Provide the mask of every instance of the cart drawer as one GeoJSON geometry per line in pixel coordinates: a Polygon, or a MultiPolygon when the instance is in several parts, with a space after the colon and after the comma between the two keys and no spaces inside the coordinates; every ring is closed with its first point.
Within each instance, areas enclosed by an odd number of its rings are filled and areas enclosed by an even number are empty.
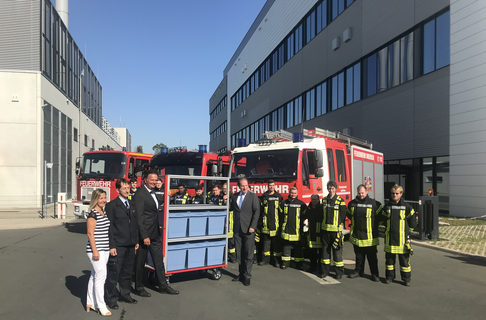
{"type": "Polygon", "coordinates": [[[225,233],[226,213],[226,211],[211,211],[209,212],[208,213],[208,235],[221,235],[225,233]]]}

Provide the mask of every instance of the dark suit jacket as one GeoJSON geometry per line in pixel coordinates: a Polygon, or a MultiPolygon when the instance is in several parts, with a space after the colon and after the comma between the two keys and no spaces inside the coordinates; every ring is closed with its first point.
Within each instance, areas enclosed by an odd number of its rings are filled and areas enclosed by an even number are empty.
{"type": "Polygon", "coordinates": [[[143,184],[137,191],[134,196],[133,201],[136,213],[139,230],[139,235],[142,242],[144,238],[156,239],[160,239],[160,228],[158,216],[158,209],[152,196],[143,184]]]}
{"type": "Polygon", "coordinates": [[[248,191],[243,201],[241,209],[238,206],[237,200],[240,192],[233,195],[231,199],[230,208],[233,212],[234,218],[234,232],[237,232],[248,233],[248,229],[250,228],[256,229],[260,213],[260,202],[258,197],[254,192],[248,191]]]}
{"type": "Polygon", "coordinates": [[[129,204],[129,209],[127,209],[125,205],[118,196],[117,198],[109,202],[106,206],[106,210],[107,216],[110,221],[109,236],[110,248],[116,248],[122,246],[134,246],[138,241],[138,226],[134,207],[132,202],[128,200],[129,204]]]}

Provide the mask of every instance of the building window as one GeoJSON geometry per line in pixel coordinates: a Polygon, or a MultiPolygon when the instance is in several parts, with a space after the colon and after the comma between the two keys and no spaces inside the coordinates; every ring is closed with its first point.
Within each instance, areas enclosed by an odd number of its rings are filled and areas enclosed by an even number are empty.
{"type": "Polygon", "coordinates": [[[73,138],[76,143],[78,140],[78,129],[74,127],[73,130],[73,138]]]}
{"type": "Polygon", "coordinates": [[[302,123],[303,113],[302,96],[300,96],[295,99],[294,100],[294,106],[295,112],[294,125],[297,125],[302,123]]]}
{"type": "Polygon", "coordinates": [[[92,146],[91,146],[94,151],[95,148],[95,141],[96,140],[92,139],[92,146]]]}
{"type": "Polygon", "coordinates": [[[332,81],[331,87],[332,91],[331,100],[331,106],[332,110],[335,110],[344,106],[344,72],[341,72],[333,77],[331,81],[332,81]]]}
{"type": "Polygon", "coordinates": [[[86,135],[84,135],[84,145],[87,146],[88,146],[88,136],[86,135]]]}
{"type": "Polygon", "coordinates": [[[299,52],[302,49],[303,45],[303,27],[301,23],[296,29],[294,33],[295,35],[295,53],[299,52]]]}
{"type": "Polygon", "coordinates": [[[305,106],[305,120],[310,120],[314,118],[315,118],[315,89],[312,89],[306,92],[305,106]]]}
{"type": "Polygon", "coordinates": [[[360,100],[361,94],[361,77],[360,79],[361,71],[361,63],[357,62],[354,66],[349,67],[346,71],[346,104],[350,104],[360,100]]]}
{"type": "Polygon", "coordinates": [[[286,128],[290,128],[294,126],[294,105],[292,100],[291,102],[287,103],[286,107],[287,115],[287,123],[286,128]]]}
{"type": "Polygon", "coordinates": [[[306,20],[306,43],[308,43],[315,37],[316,33],[316,17],[314,9],[307,17],[306,20]]]}
{"type": "Polygon", "coordinates": [[[318,33],[324,29],[327,25],[327,14],[328,2],[327,0],[323,0],[321,4],[319,4],[316,10],[317,22],[317,26],[316,24],[317,29],[317,33],[318,33]]]}
{"type": "Polygon", "coordinates": [[[287,38],[287,60],[289,60],[293,57],[294,53],[294,37],[295,39],[294,33],[291,33],[287,38]]]}
{"type": "Polygon", "coordinates": [[[324,82],[316,87],[316,112],[317,116],[320,116],[325,114],[327,110],[327,82],[324,82]]]}
{"type": "Polygon", "coordinates": [[[345,0],[332,0],[332,20],[333,20],[344,11],[345,7],[345,0]]]}
{"type": "Polygon", "coordinates": [[[423,74],[427,74],[450,64],[450,12],[448,11],[436,18],[424,24],[423,31],[423,74]]]}
{"type": "Polygon", "coordinates": [[[413,79],[414,59],[413,53],[414,49],[413,42],[414,44],[414,35],[412,31],[411,33],[405,36],[400,39],[400,62],[401,84],[407,81],[413,79]]]}

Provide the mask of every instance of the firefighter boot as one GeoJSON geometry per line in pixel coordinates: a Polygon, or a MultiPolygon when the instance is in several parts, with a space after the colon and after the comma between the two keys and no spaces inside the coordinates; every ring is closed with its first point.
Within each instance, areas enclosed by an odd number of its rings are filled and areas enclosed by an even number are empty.
{"type": "Polygon", "coordinates": [[[336,273],[336,277],[334,277],[338,280],[342,279],[342,277],[344,273],[344,267],[336,267],[335,269],[336,273]]]}
{"type": "Polygon", "coordinates": [[[261,265],[268,265],[270,262],[270,255],[265,255],[265,253],[262,259],[258,264],[261,265]]]}
{"type": "Polygon", "coordinates": [[[321,263],[320,266],[321,270],[319,276],[320,278],[324,278],[328,276],[329,274],[329,272],[330,264],[325,263],[321,263]]]}

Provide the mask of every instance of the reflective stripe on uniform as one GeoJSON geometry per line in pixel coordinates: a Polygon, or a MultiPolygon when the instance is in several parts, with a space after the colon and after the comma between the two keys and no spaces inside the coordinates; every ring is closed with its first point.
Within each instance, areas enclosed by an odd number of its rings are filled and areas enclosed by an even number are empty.
{"type": "Polygon", "coordinates": [[[236,251],[236,249],[235,248],[231,248],[227,251],[229,251],[229,253],[235,253],[236,251]]]}
{"type": "Polygon", "coordinates": [[[409,267],[400,267],[400,270],[403,272],[411,272],[411,266],[407,266],[409,267]]]}
{"type": "Polygon", "coordinates": [[[291,260],[290,256],[283,256],[281,257],[282,261],[290,261],[291,260]]]}
{"type": "Polygon", "coordinates": [[[329,259],[321,259],[321,262],[324,264],[330,264],[331,262],[331,260],[329,259]]]}
{"type": "Polygon", "coordinates": [[[394,270],[394,265],[386,265],[386,270],[390,270],[390,271],[394,270]]]}
{"type": "Polygon", "coordinates": [[[334,263],[336,267],[344,267],[344,262],[342,261],[335,261],[334,263]]]}

